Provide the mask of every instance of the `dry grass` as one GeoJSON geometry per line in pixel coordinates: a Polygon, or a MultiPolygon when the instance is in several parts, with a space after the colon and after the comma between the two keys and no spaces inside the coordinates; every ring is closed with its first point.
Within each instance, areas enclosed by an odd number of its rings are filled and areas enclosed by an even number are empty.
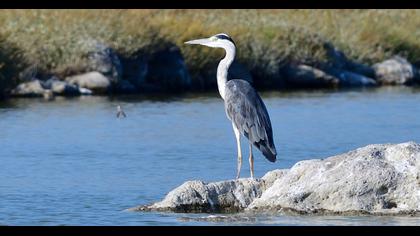
{"type": "Polygon", "coordinates": [[[407,57],[411,62],[420,63],[420,10],[0,10],[0,33],[8,42],[12,42],[22,50],[25,58],[32,64],[37,64],[41,71],[59,73],[69,67],[77,66],[82,63],[80,57],[86,52],[83,42],[95,39],[110,45],[120,54],[129,55],[139,50],[152,51],[165,43],[172,42],[180,47],[193,76],[206,68],[211,68],[222,55],[222,51],[182,45],[184,41],[223,32],[229,33],[237,43],[239,60],[247,64],[254,74],[271,77],[276,74],[282,62],[293,60],[310,63],[325,60],[324,42],[330,42],[343,51],[351,58],[366,63],[376,62],[396,54],[401,54],[407,57]]]}

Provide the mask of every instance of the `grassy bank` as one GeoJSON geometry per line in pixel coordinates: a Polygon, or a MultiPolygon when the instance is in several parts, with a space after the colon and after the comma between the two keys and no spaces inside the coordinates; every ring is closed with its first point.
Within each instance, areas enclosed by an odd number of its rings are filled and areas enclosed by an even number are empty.
{"type": "Polygon", "coordinates": [[[193,79],[201,72],[215,67],[223,51],[182,45],[184,41],[221,32],[230,34],[238,46],[238,59],[247,65],[253,73],[266,78],[274,76],[282,62],[294,60],[311,64],[325,60],[325,50],[323,46],[325,42],[330,42],[352,59],[369,64],[383,60],[395,54],[401,54],[413,63],[420,65],[420,10],[0,10],[1,64],[0,72],[2,78],[8,78],[16,74],[19,67],[4,68],[8,61],[25,60],[30,64],[36,64],[40,72],[65,73],[66,69],[83,66],[82,56],[86,49],[82,42],[91,39],[99,40],[113,47],[120,55],[127,56],[140,50],[152,51],[167,43],[174,43],[180,47],[190,71],[193,79]],[[23,53],[9,53],[4,41],[16,46],[23,53]]]}
{"type": "Polygon", "coordinates": [[[18,84],[18,74],[25,70],[28,65],[26,61],[25,62],[25,57],[23,51],[18,48],[15,44],[7,40],[7,38],[0,34],[0,98],[4,96],[3,92],[11,89],[18,84]]]}

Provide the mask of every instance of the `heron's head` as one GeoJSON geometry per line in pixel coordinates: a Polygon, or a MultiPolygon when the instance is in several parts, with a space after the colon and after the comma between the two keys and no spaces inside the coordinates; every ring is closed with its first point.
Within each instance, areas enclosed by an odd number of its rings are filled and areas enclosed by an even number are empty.
{"type": "Polygon", "coordinates": [[[220,33],[210,37],[209,38],[197,39],[185,42],[185,44],[197,44],[215,48],[222,48],[226,49],[228,48],[235,47],[235,44],[231,37],[224,33],[220,33]]]}

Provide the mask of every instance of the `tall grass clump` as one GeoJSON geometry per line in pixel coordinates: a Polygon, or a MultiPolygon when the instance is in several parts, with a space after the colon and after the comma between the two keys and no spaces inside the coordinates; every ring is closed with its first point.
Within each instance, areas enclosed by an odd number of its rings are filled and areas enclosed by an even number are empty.
{"type": "Polygon", "coordinates": [[[18,84],[19,80],[19,75],[27,66],[24,60],[24,57],[21,50],[15,45],[7,40],[5,36],[0,34],[0,99],[3,98],[4,94],[18,84]]]}
{"type": "Polygon", "coordinates": [[[0,33],[7,36],[7,40],[18,45],[29,62],[38,65],[40,71],[60,74],[68,68],[84,67],[83,56],[86,52],[85,41],[96,40],[112,47],[122,56],[128,57],[139,51],[152,52],[172,42],[180,47],[193,79],[198,77],[210,69],[214,69],[218,60],[223,56],[222,50],[213,50],[203,47],[184,46],[183,42],[188,40],[224,32],[232,36],[238,47],[237,60],[247,65],[253,75],[262,79],[275,77],[279,69],[284,63],[293,61],[314,64],[327,60],[324,44],[329,42],[342,51],[351,59],[361,62],[371,64],[388,58],[395,54],[399,54],[416,64],[420,64],[420,10],[0,10],[0,33]]]}

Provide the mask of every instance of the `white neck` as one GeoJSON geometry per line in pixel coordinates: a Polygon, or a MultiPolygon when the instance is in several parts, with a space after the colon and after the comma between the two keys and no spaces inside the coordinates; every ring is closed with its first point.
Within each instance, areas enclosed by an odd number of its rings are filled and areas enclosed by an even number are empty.
{"type": "Polygon", "coordinates": [[[224,47],[226,54],[225,56],[220,62],[217,69],[217,79],[218,89],[222,99],[225,99],[225,89],[227,80],[228,70],[233,61],[235,57],[236,51],[234,44],[230,43],[225,45],[224,46],[224,47]]]}

